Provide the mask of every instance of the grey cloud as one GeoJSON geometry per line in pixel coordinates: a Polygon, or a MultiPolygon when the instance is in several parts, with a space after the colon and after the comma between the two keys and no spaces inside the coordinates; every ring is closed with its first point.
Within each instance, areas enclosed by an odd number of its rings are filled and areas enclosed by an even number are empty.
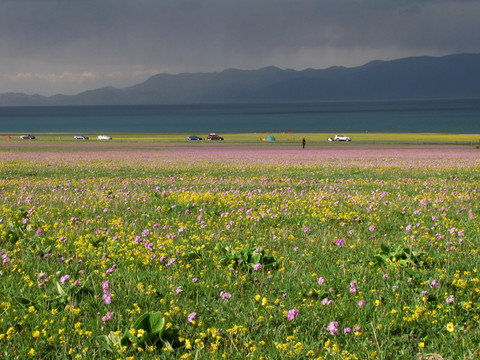
{"type": "MultiPolygon", "coordinates": [[[[472,0],[402,0],[303,0],[299,2],[291,0],[198,0],[80,0],[5,0],[0,3],[0,73],[31,72],[77,72],[91,71],[104,73],[129,71],[136,67],[160,69],[169,72],[222,70],[229,67],[252,69],[270,65],[300,69],[307,67],[322,68],[337,64],[351,66],[379,58],[388,59],[394,56],[439,55],[455,52],[480,52],[479,29],[480,2],[472,0]]],[[[3,86],[0,80],[0,93],[3,86]]]]}

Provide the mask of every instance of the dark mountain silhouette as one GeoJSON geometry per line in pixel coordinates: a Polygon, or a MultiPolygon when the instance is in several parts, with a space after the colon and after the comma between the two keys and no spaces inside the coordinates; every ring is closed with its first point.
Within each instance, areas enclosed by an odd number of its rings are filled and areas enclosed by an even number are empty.
{"type": "Polygon", "coordinates": [[[157,104],[245,103],[268,102],[298,102],[360,100],[431,99],[480,98],[480,54],[457,54],[441,57],[412,57],[389,61],[373,61],[362,66],[350,68],[340,67],[333,67],[321,70],[309,69],[298,71],[289,69],[283,70],[276,67],[268,67],[257,70],[246,70],[228,69],[221,72],[205,73],[158,74],[137,85],[121,89],[108,87],[88,91],[75,95],[58,95],[47,97],[36,95],[31,96],[16,93],[0,94],[0,105],[6,106],[49,105],[112,105],[157,104]]]}

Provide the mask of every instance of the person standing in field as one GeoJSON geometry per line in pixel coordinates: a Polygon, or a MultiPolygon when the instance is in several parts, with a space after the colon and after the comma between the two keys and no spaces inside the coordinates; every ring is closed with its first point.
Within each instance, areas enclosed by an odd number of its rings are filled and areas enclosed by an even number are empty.
{"type": "Polygon", "coordinates": [[[305,148],[306,142],[305,138],[303,138],[302,143],[302,147],[305,148]]]}

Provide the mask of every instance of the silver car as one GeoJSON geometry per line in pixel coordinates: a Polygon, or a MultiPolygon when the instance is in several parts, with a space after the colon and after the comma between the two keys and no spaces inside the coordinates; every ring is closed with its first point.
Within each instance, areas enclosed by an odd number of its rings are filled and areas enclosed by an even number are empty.
{"type": "Polygon", "coordinates": [[[337,135],[334,137],[334,141],[351,141],[351,138],[344,135],[337,135]]]}
{"type": "Polygon", "coordinates": [[[112,137],[104,135],[99,135],[98,138],[98,140],[112,140],[112,137]]]}

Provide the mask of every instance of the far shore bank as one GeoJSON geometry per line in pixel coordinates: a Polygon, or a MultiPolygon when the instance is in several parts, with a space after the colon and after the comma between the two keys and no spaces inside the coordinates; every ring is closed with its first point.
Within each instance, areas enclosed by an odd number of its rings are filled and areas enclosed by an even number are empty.
{"type": "Polygon", "coordinates": [[[197,147],[214,146],[220,147],[237,146],[284,146],[288,147],[297,146],[305,139],[307,147],[316,146],[329,147],[363,145],[459,145],[480,146],[480,134],[413,133],[349,133],[343,134],[351,138],[352,142],[334,142],[327,139],[333,139],[336,134],[328,133],[224,133],[218,134],[226,140],[222,141],[209,141],[205,140],[208,134],[190,134],[184,133],[172,134],[150,133],[118,133],[112,132],[107,134],[73,133],[34,133],[35,140],[20,140],[21,133],[0,133],[0,148],[10,147],[37,148],[46,146],[73,147],[88,148],[94,146],[116,147],[130,144],[135,145],[193,146],[197,147]],[[188,141],[187,136],[195,135],[205,139],[200,141],[188,141]],[[107,135],[113,138],[109,141],[98,140],[98,135],[107,135]],[[75,140],[74,135],[85,135],[89,140],[75,140]]]}

